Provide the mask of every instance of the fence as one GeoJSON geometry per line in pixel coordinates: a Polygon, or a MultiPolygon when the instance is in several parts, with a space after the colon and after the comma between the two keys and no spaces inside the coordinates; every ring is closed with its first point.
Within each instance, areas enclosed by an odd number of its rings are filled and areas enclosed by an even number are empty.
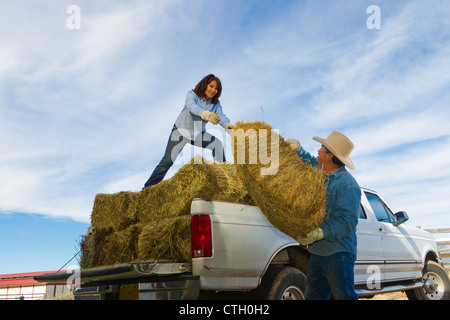
{"type": "MultiPolygon", "coordinates": [[[[444,266],[449,273],[450,271],[450,240],[436,240],[437,243],[440,257],[444,266]]],[[[423,229],[433,234],[439,234],[450,233],[450,228],[444,228],[440,229],[423,229]]]]}

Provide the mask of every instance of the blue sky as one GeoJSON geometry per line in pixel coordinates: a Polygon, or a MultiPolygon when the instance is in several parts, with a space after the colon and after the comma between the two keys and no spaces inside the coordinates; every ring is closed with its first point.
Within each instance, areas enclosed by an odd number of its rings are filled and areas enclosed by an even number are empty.
{"type": "MultiPolygon", "coordinates": [[[[395,211],[407,210],[411,224],[427,228],[450,227],[450,168],[450,22],[450,4],[446,1],[343,1],[171,0],[119,0],[17,1],[0,3],[0,178],[0,273],[7,273],[58,269],[75,254],[77,244],[89,226],[91,209],[96,194],[140,190],[162,155],[171,127],[182,107],[186,93],[206,74],[213,73],[221,78],[223,85],[221,101],[225,112],[232,121],[266,120],[286,138],[296,138],[314,155],[319,146],[312,136],[326,137],[335,129],[351,137],[356,146],[352,156],[356,169],[352,172],[362,186],[377,190],[395,211]],[[381,13],[381,29],[368,29],[366,22],[371,15],[365,12],[370,5],[378,5],[381,13]],[[71,14],[66,11],[72,4],[80,8],[80,29],[69,29],[66,23],[71,14]]],[[[208,130],[227,140],[223,130],[208,126],[208,130]]],[[[180,163],[169,172],[169,178],[180,167],[180,163]]]]}

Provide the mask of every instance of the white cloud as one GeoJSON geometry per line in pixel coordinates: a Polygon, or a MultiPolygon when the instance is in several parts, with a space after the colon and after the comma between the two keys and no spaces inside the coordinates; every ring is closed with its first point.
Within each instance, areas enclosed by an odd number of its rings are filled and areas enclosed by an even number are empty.
{"type": "MultiPolygon", "coordinates": [[[[65,21],[65,7],[55,8],[44,7],[37,9],[35,16],[41,15],[43,23],[28,18],[34,15],[26,9],[32,9],[25,5],[23,11],[10,11],[20,21],[29,21],[24,24],[17,24],[13,18],[7,27],[3,25],[2,30],[8,29],[11,34],[6,36],[0,48],[7,64],[0,64],[0,84],[4,89],[0,100],[4,106],[0,109],[0,142],[2,149],[0,159],[3,184],[0,189],[1,210],[40,213],[55,216],[67,216],[87,220],[90,214],[90,204],[95,195],[93,191],[101,184],[116,178],[101,175],[111,173],[103,167],[135,159],[142,165],[147,159],[139,157],[145,145],[149,148],[156,143],[154,136],[163,126],[169,132],[168,118],[175,116],[169,112],[157,112],[158,105],[140,99],[147,94],[159,94],[150,86],[160,75],[144,73],[151,70],[154,58],[162,58],[164,51],[159,49],[147,54],[133,54],[133,50],[139,50],[145,37],[151,35],[162,36],[161,27],[165,26],[165,9],[177,1],[156,3],[140,2],[135,6],[106,5],[98,11],[90,11],[90,5],[82,5],[82,24],[80,30],[68,30],[63,23],[55,28],[55,19],[65,21]],[[133,55],[140,58],[132,61],[133,55]]],[[[172,102],[170,97],[165,102],[172,102]]]]}
{"type": "Polygon", "coordinates": [[[316,125],[339,125],[349,125],[353,123],[370,121],[376,116],[396,115],[415,112],[419,108],[429,108],[428,102],[438,100],[437,93],[444,94],[450,82],[449,70],[450,62],[450,44],[448,40],[449,33],[445,31],[446,19],[434,20],[436,16],[435,12],[441,10],[449,12],[448,6],[441,6],[431,9],[429,5],[418,2],[403,7],[398,15],[385,18],[381,31],[361,33],[345,46],[337,49],[336,59],[323,80],[324,91],[314,99],[311,105],[316,109],[316,125]],[[443,36],[447,35],[447,41],[440,41],[443,36]]]}
{"type": "Polygon", "coordinates": [[[374,154],[392,151],[393,148],[439,138],[443,137],[450,136],[450,128],[447,124],[450,117],[447,111],[439,112],[431,109],[416,113],[412,113],[397,117],[389,117],[385,120],[374,121],[361,124],[359,128],[350,132],[354,139],[355,146],[354,156],[362,156],[369,157],[374,154]]]}
{"type": "Polygon", "coordinates": [[[450,139],[446,138],[444,143],[441,139],[434,141],[427,141],[427,143],[418,145],[413,145],[387,153],[372,154],[368,157],[358,158],[358,175],[363,182],[373,185],[379,185],[400,184],[405,185],[413,183],[422,183],[428,180],[450,178],[450,139]]]}

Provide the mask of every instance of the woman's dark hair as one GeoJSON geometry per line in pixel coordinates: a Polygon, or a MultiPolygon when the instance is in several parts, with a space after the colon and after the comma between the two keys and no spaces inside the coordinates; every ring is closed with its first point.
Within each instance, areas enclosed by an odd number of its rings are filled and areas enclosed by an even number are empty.
{"type": "Polygon", "coordinates": [[[222,91],[222,87],[220,79],[218,78],[213,74],[209,74],[200,81],[193,90],[196,95],[200,98],[205,98],[205,92],[209,83],[216,80],[218,92],[212,99],[212,104],[217,104],[222,91]]]}

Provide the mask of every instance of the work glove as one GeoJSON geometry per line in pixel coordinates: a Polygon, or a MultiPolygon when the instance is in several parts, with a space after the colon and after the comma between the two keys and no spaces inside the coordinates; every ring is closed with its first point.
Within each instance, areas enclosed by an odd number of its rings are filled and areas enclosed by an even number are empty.
{"type": "Polygon", "coordinates": [[[236,127],[230,123],[228,123],[225,127],[225,131],[230,134],[231,133],[231,129],[232,130],[236,127]]]}
{"type": "Polygon", "coordinates": [[[294,139],[287,139],[286,142],[290,147],[293,151],[298,151],[301,147],[301,146],[298,140],[294,139]]]}
{"type": "Polygon", "coordinates": [[[200,116],[204,121],[208,121],[214,124],[215,125],[219,123],[220,122],[220,118],[218,117],[216,113],[208,111],[204,111],[200,116]]]}
{"type": "Polygon", "coordinates": [[[297,241],[301,244],[305,246],[309,245],[317,241],[322,240],[324,236],[323,234],[323,230],[321,228],[317,228],[307,234],[306,237],[302,238],[297,237],[297,241]]]}

